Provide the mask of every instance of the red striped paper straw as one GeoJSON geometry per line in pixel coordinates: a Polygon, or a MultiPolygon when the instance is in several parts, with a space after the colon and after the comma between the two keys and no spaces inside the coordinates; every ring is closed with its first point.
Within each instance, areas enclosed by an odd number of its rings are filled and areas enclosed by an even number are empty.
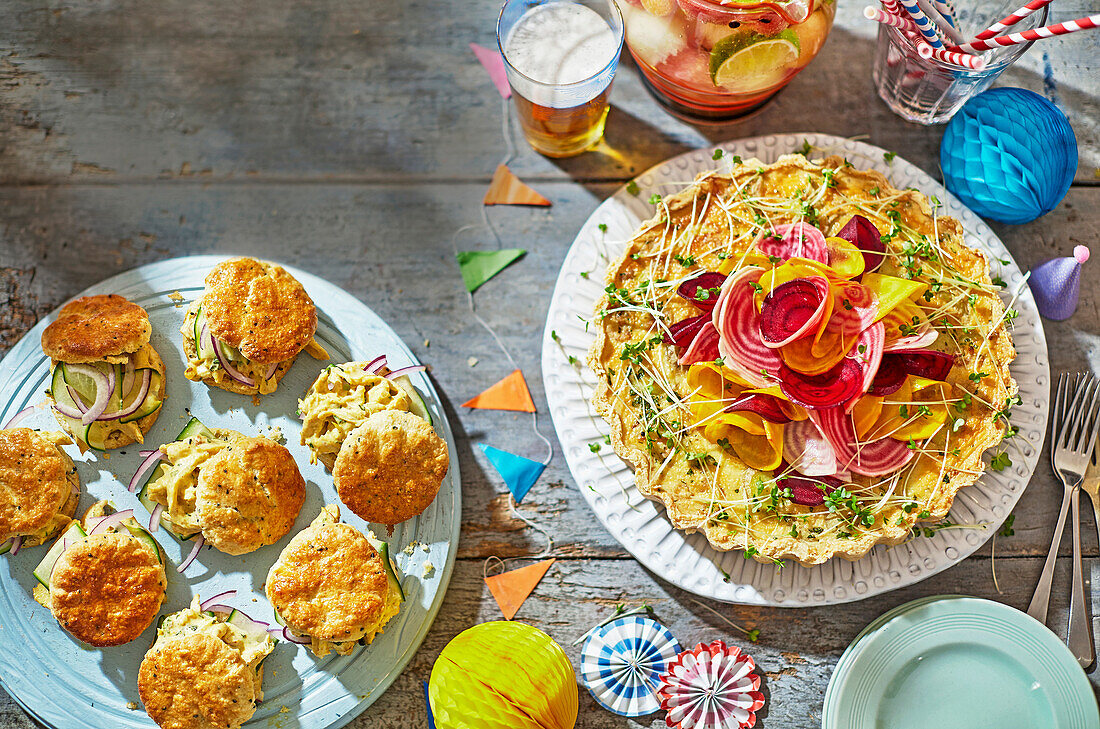
{"type": "Polygon", "coordinates": [[[995,36],[1002,31],[1014,25],[1034,12],[1044,7],[1049,4],[1052,0],[1032,0],[1029,3],[1012,13],[975,36],[975,40],[984,40],[995,36]]]}
{"type": "Polygon", "coordinates": [[[888,13],[895,16],[905,17],[905,12],[904,10],[897,0],[882,0],[883,9],[888,13]]]}
{"type": "Polygon", "coordinates": [[[867,6],[864,10],[865,17],[888,26],[904,30],[911,30],[916,32],[916,28],[908,17],[903,15],[898,15],[878,9],[872,6],[867,6]]]}
{"type": "Polygon", "coordinates": [[[923,41],[917,41],[917,53],[926,60],[934,58],[942,62],[978,71],[983,70],[986,64],[986,59],[982,57],[965,53],[933,48],[923,41]]]}
{"type": "Polygon", "coordinates": [[[1024,31],[1003,36],[998,36],[982,40],[975,40],[968,43],[950,47],[949,50],[960,52],[971,53],[989,50],[999,47],[1016,45],[1054,36],[1067,34],[1100,26],[1100,13],[1082,18],[1057,24],[1024,31]]]}

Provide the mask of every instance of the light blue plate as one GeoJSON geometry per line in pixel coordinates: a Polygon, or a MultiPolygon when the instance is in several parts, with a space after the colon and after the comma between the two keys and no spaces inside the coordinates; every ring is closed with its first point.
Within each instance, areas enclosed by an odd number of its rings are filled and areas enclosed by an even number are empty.
{"type": "MultiPolygon", "coordinates": [[[[90,452],[80,458],[72,447],[84,491],[80,511],[99,498],[109,498],[118,509],[133,508],[140,522],[150,516],[125,486],[140,462],[138,448],[153,448],[174,438],[192,413],[206,424],[261,435],[279,427],[307,482],[307,497],[292,532],[278,543],[237,558],[206,548],[182,576],[174,570],[188,550],[162,529],[154,535],[168,554],[169,589],[163,614],[183,608],[196,592],[206,598],[228,589],[237,589],[237,597],[224,601],[260,621],[273,622],[273,613],[262,590],[267,571],[292,536],[311,522],[324,503],[339,503],[331,479],[320,464],[310,466],[307,449],[300,445],[296,403],[326,364],[302,354],[274,392],[254,406],[250,398],[185,380],[180,328],[187,303],[202,292],[204,275],[225,256],[199,256],[163,261],[120,274],[82,293],[119,293],[147,308],[153,327],[152,342],[166,364],[168,400],[142,446],[132,445],[106,454],[90,452]]],[[[396,526],[391,537],[377,524],[372,530],[391,543],[408,600],[374,643],[347,656],[314,657],[306,648],[281,641],[265,663],[264,698],[248,727],[335,729],[348,723],[383,693],[415,653],[437,613],[452,572],[460,527],[460,482],[455,445],[437,393],[423,372],[410,377],[424,396],[438,431],[447,439],[452,465],[436,500],[422,515],[396,526]],[[405,553],[404,548],[414,540],[428,546],[405,553]],[[431,562],[435,571],[424,578],[424,562],[431,562]]],[[[48,726],[64,729],[156,727],[141,708],[129,709],[126,704],[139,701],[136,680],[139,664],[156,635],[152,626],[134,642],[116,648],[92,649],[73,640],[32,597],[33,571],[46,549],[36,548],[0,558],[0,682],[23,708],[48,726]]],[[[379,317],[347,292],[303,271],[288,268],[318,305],[317,337],[336,363],[387,354],[393,368],[416,363],[411,352],[379,317]]],[[[0,362],[0,424],[28,405],[43,403],[49,363],[40,350],[41,331],[56,315],[41,320],[0,362]]],[[[57,431],[57,425],[47,410],[41,407],[23,425],[57,431]]],[[[342,508],[344,520],[364,530],[372,527],[342,508]]]]}
{"type": "Polygon", "coordinates": [[[984,599],[952,596],[921,599],[901,606],[879,618],[859,635],[838,662],[825,695],[822,729],[1100,729],[1100,716],[1090,683],[1066,646],[1042,624],[1014,608],[984,599]]]}

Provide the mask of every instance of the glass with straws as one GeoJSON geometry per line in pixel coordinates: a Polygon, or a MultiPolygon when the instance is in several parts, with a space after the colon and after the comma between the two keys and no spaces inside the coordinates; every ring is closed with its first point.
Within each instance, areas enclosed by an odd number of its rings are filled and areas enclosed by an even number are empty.
{"type": "Polygon", "coordinates": [[[497,22],[497,38],[514,101],[525,137],[534,150],[551,157],[574,156],[594,147],[602,138],[609,107],[609,97],[623,42],[623,22],[619,9],[612,0],[507,0],[497,22]]]}

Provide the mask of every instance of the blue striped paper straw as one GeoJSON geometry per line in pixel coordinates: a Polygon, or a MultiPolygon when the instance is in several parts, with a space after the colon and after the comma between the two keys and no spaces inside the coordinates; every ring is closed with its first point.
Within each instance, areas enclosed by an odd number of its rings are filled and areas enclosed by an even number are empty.
{"type": "Polygon", "coordinates": [[[952,27],[957,29],[958,25],[956,17],[956,12],[950,0],[932,0],[932,4],[935,8],[952,27]]]}
{"type": "Polygon", "coordinates": [[[916,0],[898,0],[899,3],[913,21],[918,30],[932,48],[944,48],[943,43],[938,34],[935,25],[932,21],[919,7],[916,0]]]}

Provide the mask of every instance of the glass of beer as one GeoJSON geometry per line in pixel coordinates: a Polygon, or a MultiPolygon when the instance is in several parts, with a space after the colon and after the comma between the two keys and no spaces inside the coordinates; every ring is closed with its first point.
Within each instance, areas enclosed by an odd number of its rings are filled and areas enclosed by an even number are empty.
{"type": "Polygon", "coordinates": [[[611,85],[617,67],[624,36],[622,16],[614,0],[506,0],[498,20],[497,37],[523,131],[527,140],[536,151],[551,157],[567,157],[579,154],[595,146],[602,137],[608,111],[611,85]]]}

